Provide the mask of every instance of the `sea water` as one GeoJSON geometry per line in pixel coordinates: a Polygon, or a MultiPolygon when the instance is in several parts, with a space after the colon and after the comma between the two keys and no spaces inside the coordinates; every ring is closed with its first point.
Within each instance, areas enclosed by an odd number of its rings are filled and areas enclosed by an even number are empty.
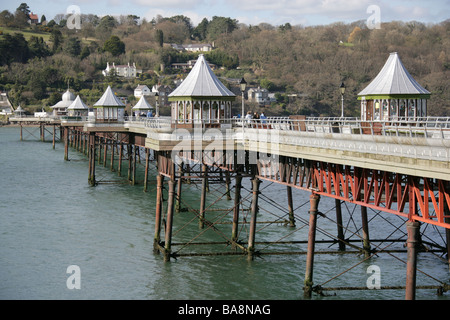
{"type": "MultiPolygon", "coordinates": [[[[309,193],[293,189],[296,227],[290,227],[282,223],[257,224],[256,249],[263,253],[273,252],[286,254],[260,256],[249,262],[245,255],[186,255],[164,263],[162,255],[153,253],[156,190],[154,165],[150,172],[148,191],[144,193],[142,182],[132,186],[127,183],[125,173],[120,177],[109,169],[97,164],[96,177],[99,181],[113,181],[117,183],[101,183],[94,187],[88,185],[88,163],[86,155],[69,148],[69,161],[64,161],[64,143],[57,143],[54,150],[51,142],[41,142],[33,136],[24,134],[24,141],[20,141],[19,127],[0,127],[0,299],[138,299],[163,300],[303,300],[306,243],[291,243],[307,240],[308,226],[309,193]],[[275,246],[263,242],[279,242],[275,246]]],[[[314,284],[330,287],[404,286],[406,279],[406,256],[404,252],[378,254],[369,259],[357,254],[339,254],[337,244],[316,244],[316,250],[337,252],[330,254],[316,254],[314,262],[314,284]]],[[[193,183],[182,185],[182,212],[174,214],[173,237],[173,250],[180,254],[199,253],[225,253],[234,252],[226,242],[231,236],[231,214],[227,214],[234,202],[223,197],[224,184],[211,184],[206,205],[215,210],[207,213],[207,220],[224,223],[208,229],[200,229],[194,211],[199,209],[200,185],[193,183]],[[215,241],[220,244],[192,246],[186,243],[215,241]]],[[[285,187],[265,181],[261,185],[259,222],[286,220],[287,203],[285,187]]],[[[449,283],[449,267],[441,253],[424,253],[419,255],[417,281],[418,285],[439,285],[439,281],[449,283]]],[[[400,217],[385,213],[374,213],[369,210],[371,238],[405,238],[406,227],[400,217]]],[[[365,300],[374,299],[387,300],[404,299],[404,290],[375,290],[355,290],[325,292],[327,296],[313,295],[312,300],[351,299],[365,300]]],[[[323,214],[318,219],[316,240],[331,239],[336,235],[334,200],[322,197],[318,207],[323,214]]],[[[359,209],[343,202],[344,222],[347,237],[360,233],[359,209]]],[[[250,182],[244,178],[242,218],[249,222],[250,182]]],[[[417,299],[449,299],[449,292],[437,297],[435,289],[417,289],[417,299]]],[[[445,231],[427,226],[427,238],[442,244],[445,231]]],[[[404,250],[403,243],[379,243],[379,248],[404,250]]],[[[248,235],[248,224],[242,224],[239,233],[239,238],[246,243],[248,235]]],[[[142,179],[143,164],[137,169],[142,179]]]]}

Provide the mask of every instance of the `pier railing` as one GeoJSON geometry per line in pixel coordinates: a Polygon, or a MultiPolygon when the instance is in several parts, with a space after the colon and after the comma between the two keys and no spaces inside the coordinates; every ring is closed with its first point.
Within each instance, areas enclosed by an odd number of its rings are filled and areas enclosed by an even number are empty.
{"type": "Polygon", "coordinates": [[[343,134],[401,136],[446,139],[450,138],[450,117],[433,117],[419,118],[412,120],[395,119],[382,121],[365,121],[358,118],[320,117],[313,117],[301,119],[295,119],[288,117],[269,117],[265,119],[240,119],[238,118],[203,121],[198,120],[182,121],[173,120],[169,117],[147,118],[143,117],[139,118],[130,117],[126,121],[129,125],[160,129],[163,128],[182,128],[187,124],[191,124],[195,127],[204,129],[214,127],[214,125],[218,128],[234,128],[255,129],[272,129],[286,131],[299,131],[330,134],[343,134]]]}

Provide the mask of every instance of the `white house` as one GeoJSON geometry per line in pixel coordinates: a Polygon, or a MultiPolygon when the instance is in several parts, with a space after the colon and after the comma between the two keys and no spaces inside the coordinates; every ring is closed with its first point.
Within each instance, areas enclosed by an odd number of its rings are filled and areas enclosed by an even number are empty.
{"type": "Polygon", "coordinates": [[[117,65],[113,62],[111,66],[107,61],[107,66],[105,70],[103,71],[102,72],[104,76],[107,76],[115,73],[118,77],[132,78],[136,77],[138,73],[142,73],[142,70],[138,70],[134,62],[131,66],[129,62],[127,65],[117,65]]]}
{"type": "Polygon", "coordinates": [[[149,95],[151,94],[151,90],[145,85],[138,85],[134,90],[134,95],[136,98],[140,98],[140,97],[149,95]]]}
{"type": "Polygon", "coordinates": [[[248,100],[251,102],[255,102],[261,105],[265,105],[270,103],[269,95],[269,91],[266,89],[258,87],[259,88],[250,88],[248,91],[248,100]]]}
{"type": "Polygon", "coordinates": [[[173,48],[179,51],[201,52],[208,52],[212,50],[213,46],[214,45],[208,44],[171,44],[172,48],[173,48]]]}

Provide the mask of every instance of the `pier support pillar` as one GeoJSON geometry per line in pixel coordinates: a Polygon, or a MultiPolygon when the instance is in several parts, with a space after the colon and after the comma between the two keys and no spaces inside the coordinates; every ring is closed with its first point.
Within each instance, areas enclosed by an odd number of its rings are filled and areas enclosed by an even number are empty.
{"type": "Polygon", "coordinates": [[[53,125],[53,131],[52,144],[52,148],[55,149],[55,145],[56,137],[55,138],[56,134],[56,127],[57,126],[53,125]]]}
{"type": "Polygon", "coordinates": [[[69,160],[68,157],[69,139],[69,129],[70,128],[66,127],[64,129],[64,142],[65,146],[64,149],[65,151],[64,156],[64,160],[68,161],[69,160]]]}
{"type": "Polygon", "coordinates": [[[159,253],[160,251],[159,247],[161,238],[160,239],[161,227],[162,206],[163,198],[162,199],[163,192],[163,183],[164,177],[160,174],[158,174],[156,178],[157,185],[156,200],[156,205],[155,212],[156,210],[155,225],[154,246],[154,253],[159,253]]]}
{"type": "MultiPolygon", "coordinates": [[[[446,241],[447,255],[447,259],[449,267],[450,270],[450,229],[446,228],[445,230],[446,234],[446,241]]],[[[450,216],[450,208],[445,203],[444,208],[444,216],[450,216]]],[[[450,219],[449,217],[445,217],[444,220],[446,223],[450,223],[450,219]]]]}
{"type": "Polygon", "coordinates": [[[202,182],[201,192],[200,207],[199,228],[203,229],[204,227],[205,214],[206,202],[206,194],[208,186],[207,187],[208,181],[207,174],[208,168],[206,165],[202,165],[202,174],[203,172],[202,182]]]}
{"type": "Polygon", "coordinates": [[[231,239],[232,241],[232,249],[236,249],[236,244],[238,240],[238,234],[239,214],[240,208],[242,180],[242,175],[239,173],[236,174],[235,188],[234,205],[233,212],[232,233],[231,239]]]}
{"type": "Polygon", "coordinates": [[[231,181],[230,177],[230,173],[227,169],[225,172],[226,186],[226,192],[227,200],[231,200],[232,198],[231,199],[230,185],[231,181]]]}
{"type": "Polygon", "coordinates": [[[111,141],[111,147],[110,164],[110,171],[113,172],[115,171],[114,166],[114,159],[115,147],[116,143],[112,140],[111,141]]]}
{"type": "Polygon", "coordinates": [[[337,236],[338,240],[339,251],[345,251],[346,249],[343,228],[342,217],[341,202],[339,199],[335,199],[336,211],[337,236]]]}
{"type": "Polygon", "coordinates": [[[361,206],[361,216],[362,224],[363,248],[365,256],[365,257],[369,257],[370,255],[371,250],[369,234],[368,220],[367,213],[367,207],[363,206],[361,206]]]}
{"type": "Polygon", "coordinates": [[[179,179],[178,177],[177,186],[177,190],[175,204],[175,210],[177,213],[180,212],[181,208],[181,201],[182,183],[182,178],[181,178],[183,174],[183,164],[182,162],[179,166],[178,173],[179,179]]]}
{"type": "Polygon", "coordinates": [[[123,143],[120,143],[119,147],[119,151],[118,154],[119,152],[118,167],[118,176],[121,176],[122,163],[123,151],[123,143]]]}
{"type": "Polygon", "coordinates": [[[289,220],[289,226],[291,227],[295,227],[295,221],[293,204],[292,193],[292,187],[288,186],[287,187],[287,198],[288,202],[289,220]]]}
{"type": "Polygon", "coordinates": [[[88,155],[89,161],[89,172],[88,181],[91,186],[95,186],[95,154],[96,150],[95,141],[95,133],[90,133],[89,136],[89,157],[88,155]]]}
{"type": "Polygon", "coordinates": [[[147,192],[148,182],[148,175],[149,165],[150,149],[146,148],[145,149],[145,164],[144,181],[144,192],[147,192]]]}
{"type": "Polygon", "coordinates": [[[174,208],[175,186],[175,181],[171,179],[168,182],[168,191],[167,212],[167,216],[165,232],[165,236],[164,257],[164,261],[166,262],[170,261],[171,248],[172,232],[173,218],[174,208]]]}
{"type": "Polygon", "coordinates": [[[304,283],[304,297],[308,299],[312,297],[313,275],[314,253],[315,248],[316,226],[317,220],[318,206],[320,199],[320,195],[312,194],[310,197],[309,225],[308,242],[306,261],[306,269],[304,283]]]}
{"type": "Polygon", "coordinates": [[[256,177],[252,179],[252,192],[251,215],[251,219],[249,229],[248,250],[248,259],[252,261],[255,251],[255,240],[256,224],[258,209],[259,186],[259,185],[261,181],[257,178],[256,177]]]}
{"type": "Polygon", "coordinates": [[[417,251],[420,244],[419,235],[420,223],[415,221],[408,221],[406,224],[407,228],[407,232],[408,236],[406,246],[407,244],[407,268],[406,281],[405,300],[415,300],[416,279],[417,263],[417,251]]]}

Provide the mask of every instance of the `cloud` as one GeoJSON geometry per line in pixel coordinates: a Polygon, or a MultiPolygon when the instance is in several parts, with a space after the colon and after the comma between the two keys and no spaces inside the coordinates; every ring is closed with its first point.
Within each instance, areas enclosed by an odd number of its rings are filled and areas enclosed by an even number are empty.
{"type": "Polygon", "coordinates": [[[246,16],[246,13],[252,13],[252,16],[271,17],[272,21],[264,21],[273,24],[278,24],[287,22],[294,23],[303,23],[318,18],[332,22],[346,20],[358,20],[367,18],[366,10],[369,5],[375,1],[371,0],[323,0],[319,1],[315,0],[283,0],[279,1],[267,0],[229,0],[230,6],[236,7],[241,16],[246,16]]]}
{"type": "Polygon", "coordinates": [[[201,5],[207,5],[204,0],[131,0],[131,2],[136,4],[137,5],[143,6],[151,8],[159,8],[166,9],[170,8],[183,9],[196,8],[201,5]]]}

